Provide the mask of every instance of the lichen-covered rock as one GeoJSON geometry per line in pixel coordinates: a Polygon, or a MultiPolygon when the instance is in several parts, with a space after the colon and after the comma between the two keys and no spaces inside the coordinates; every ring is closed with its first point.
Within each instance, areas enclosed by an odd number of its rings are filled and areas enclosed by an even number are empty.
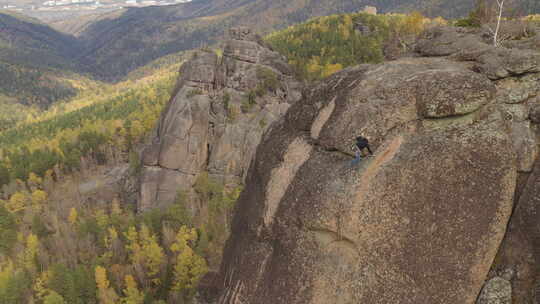
{"type": "Polygon", "coordinates": [[[462,56],[470,56],[476,54],[480,54],[490,49],[490,46],[481,40],[477,33],[469,29],[456,27],[436,27],[426,31],[419,40],[416,47],[417,52],[424,56],[448,56],[458,54],[462,56]]]}
{"type": "Polygon", "coordinates": [[[519,171],[524,172],[531,172],[538,155],[538,145],[536,139],[536,135],[532,129],[530,121],[525,121],[521,122],[515,122],[511,124],[511,131],[512,139],[517,156],[518,166],[519,171]]]}
{"type": "Polygon", "coordinates": [[[253,34],[248,28],[231,29],[231,40],[226,42],[222,59],[212,52],[205,51],[197,52],[194,57],[183,65],[180,71],[181,75],[175,95],[164,111],[152,139],[142,152],[143,169],[141,174],[140,195],[138,203],[138,210],[143,211],[153,208],[166,206],[173,203],[179,191],[190,192],[194,183],[201,172],[206,171],[224,183],[238,184],[243,181],[255,150],[265,130],[269,128],[274,121],[282,117],[291,104],[300,98],[300,85],[292,76],[292,71],[283,57],[267,48],[259,37],[253,34]]]}
{"type": "Polygon", "coordinates": [[[497,82],[498,92],[497,96],[497,100],[502,103],[513,104],[517,104],[526,102],[534,97],[539,94],[540,90],[540,73],[533,73],[517,78],[508,78],[498,81],[497,82]]]}
{"type": "Polygon", "coordinates": [[[500,277],[494,277],[487,282],[484,286],[480,295],[478,299],[477,304],[512,304],[512,290],[511,283],[507,280],[500,277]]]}
{"type": "Polygon", "coordinates": [[[483,75],[466,70],[451,69],[445,70],[433,70],[423,73],[413,74],[410,79],[417,82],[416,76],[421,78],[417,85],[419,99],[418,104],[419,110],[421,115],[426,118],[439,118],[467,114],[475,111],[492,99],[495,92],[495,86],[483,75]]]}
{"type": "Polygon", "coordinates": [[[536,124],[540,124],[540,101],[540,97],[537,98],[539,101],[534,103],[530,110],[529,116],[532,122],[536,124]]]}
{"type": "Polygon", "coordinates": [[[527,73],[540,72],[540,54],[536,51],[515,49],[495,48],[478,56],[476,60],[479,64],[477,69],[492,79],[499,79],[514,76],[522,75],[527,73]]]}
{"type": "Polygon", "coordinates": [[[484,42],[481,33],[472,29],[467,29],[452,27],[438,27],[426,31],[418,42],[416,47],[416,51],[423,56],[449,56],[458,60],[475,62],[475,69],[494,80],[536,72],[540,72],[540,54],[535,46],[527,44],[526,41],[508,45],[508,48],[502,47],[495,47],[484,42]]]}
{"type": "Polygon", "coordinates": [[[468,72],[464,65],[438,59],[404,59],[376,66],[362,66],[346,70],[308,90],[303,100],[295,104],[262,142],[247,178],[249,182],[238,203],[232,231],[216,286],[223,286],[218,304],[258,303],[474,303],[487,275],[504,234],[511,213],[517,168],[512,142],[501,116],[485,114],[480,108],[492,99],[494,90],[485,77],[468,72]],[[422,90],[425,81],[434,75],[451,85],[461,74],[478,79],[483,95],[449,92],[446,86],[434,91],[422,90]],[[351,168],[350,141],[358,134],[367,135],[376,149],[375,156],[361,162],[359,168],[351,168]],[[457,102],[475,105],[459,113],[470,115],[470,119],[454,118],[457,110],[434,111],[441,119],[426,118],[426,104],[453,105],[457,102]],[[454,94],[463,94],[461,101],[454,94]]]}
{"type": "Polygon", "coordinates": [[[516,196],[516,206],[501,248],[498,255],[498,263],[494,265],[494,269],[511,267],[515,270],[516,274],[512,281],[512,291],[513,303],[535,303],[531,300],[539,297],[537,290],[540,285],[540,273],[537,266],[540,262],[540,225],[538,219],[540,215],[540,162],[537,161],[532,172],[521,181],[521,189],[516,196]]]}

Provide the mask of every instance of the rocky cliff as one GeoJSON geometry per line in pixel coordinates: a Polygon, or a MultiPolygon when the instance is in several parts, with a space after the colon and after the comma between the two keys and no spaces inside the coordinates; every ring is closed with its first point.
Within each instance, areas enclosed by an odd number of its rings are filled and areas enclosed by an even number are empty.
{"type": "Polygon", "coordinates": [[[141,186],[138,210],[144,211],[150,208],[167,206],[172,203],[180,190],[189,193],[198,176],[203,172],[207,172],[216,179],[226,184],[238,184],[243,182],[250,162],[263,133],[270,127],[273,122],[282,117],[289,107],[300,98],[300,83],[295,81],[285,59],[275,52],[266,47],[260,38],[244,28],[238,28],[230,31],[230,39],[225,44],[222,57],[210,51],[201,51],[195,54],[193,58],[181,67],[181,75],[175,95],[163,113],[151,142],[142,153],[143,166],[141,178],[141,186]]]}
{"type": "Polygon", "coordinates": [[[539,33],[496,49],[478,32],[453,28],[437,28],[427,32],[417,45],[417,56],[377,65],[364,65],[345,70],[305,90],[302,100],[293,104],[285,116],[274,124],[262,141],[247,175],[247,184],[236,207],[231,237],[227,244],[220,273],[214,279],[214,294],[204,289],[210,300],[221,304],[274,303],[476,303],[511,303],[533,303],[540,253],[538,214],[539,165],[537,161],[540,77],[539,33]],[[369,137],[376,155],[362,161],[359,166],[352,166],[352,139],[359,134],[369,137]]]}

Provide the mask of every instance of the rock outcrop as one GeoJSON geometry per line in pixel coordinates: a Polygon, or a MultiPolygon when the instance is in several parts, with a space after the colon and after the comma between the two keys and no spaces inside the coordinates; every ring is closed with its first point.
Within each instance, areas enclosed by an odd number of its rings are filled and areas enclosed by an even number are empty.
{"type": "Polygon", "coordinates": [[[172,203],[180,190],[189,192],[199,174],[205,170],[224,183],[241,183],[245,177],[248,166],[265,130],[275,121],[284,115],[290,105],[300,98],[299,83],[293,79],[291,70],[286,63],[285,59],[265,46],[261,39],[246,29],[240,28],[231,30],[230,40],[226,42],[222,58],[211,51],[200,51],[189,61],[182,66],[177,91],[161,118],[151,143],[144,150],[142,154],[143,166],[138,207],[139,211],[166,206],[172,203]]]}
{"type": "MultiPolygon", "coordinates": [[[[434,29],[418,45],[418,53],[424,58],[406,58],[378,65],[363,65],[345,70],[305,91],[302,100],[292,105],[284,118],[276,122],[259,146],[247,177],[247,184],[236,207],[231,236],[227,244],[220,273],[215,277],[214,288],[218,291],[212,300],[220,304],[277,303],[466,303],[508,303],[509,294],[523,294],[526,286],[534,289],[537,273],[531,266],[539,256],[537,210],[539,169],[533,171],[537,157],[537,127],[530,121],[535,119],[540,63],[540,52],[525,48],[493,48],[475,33],[456,29],[434,29]],[[363,160],[358,167],[351,167],[351,139],[360,134],[367,136],[376,152],[374,157],[363,160]],[[517,268],[515,278],[501,279],[493,275],[497,268],[517,268]],[[516,213],[512,220],[518,235],[513,238],[507,227],[514,208],[516,213]],[[514,250],[525,248],[529,251],[505,251],[505,246],[514,250]],[[529,260],[519,261],[525,255],[529,260]]],[[[528,303],[533,298],[523,296],[517,303],[528,303]]]]}
{"type": "Polygon", "coordinates": [[[487,282],[483,288],[479,297],[477,304],[512,304],[512,292],[511,285],[510,281],[500,277],[494,277],[487,282]]]}

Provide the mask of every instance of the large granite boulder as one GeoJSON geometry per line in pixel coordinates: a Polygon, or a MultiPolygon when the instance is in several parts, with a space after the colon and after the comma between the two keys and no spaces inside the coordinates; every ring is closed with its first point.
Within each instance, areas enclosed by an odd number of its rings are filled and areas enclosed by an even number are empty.
{"type": "Polygon", "coordinates": [[[210,51],[198,51],[194,57],[183,65],[176,92],[163,114],[151,141],[142,152],[143,167],[140,180],[140,197],[138,201],[138,210],[143,211],[153,208],[166,206],[174,202],[179,190],[189,194],[198,176],[205,170],[225,184],[237,184],[242,183],[256,148],[263,134],[274,121],[282,117],[291,104],[300,98],[300,85],[292,76],[292,71],[282,56],[266,47],[262,40],[247,28],[231,29],[230,40],[225,43],[223,58],[210,51]],[[259,88],[255,96],[255,88],[259,88]]]}
{"type": "Polygon", "coordinates": [[[511,214],[518,167],[508,124],[495,103],[494,85],[484,76],[467,70],[467,65],[442,59],[400,59],[378,66],[361,66],[343,71],[306,91],[303,100],[293,105],[285,117],[276,124],[258,147],[256,157],[247,177],[248,183],[237,206],[231,237],[227,244],[221,270],[214,284],[221,289],[217,303],[475,303],[503,238],[511,214]],[[373,144],[375,156],[362,161],[358,167],[351,167],[351,140],[358,134],[365,134],[373,144]],[[444,84],[431,91],[425,88],[434,77],[444,84]],[[471,79],[467,87],[462,83],[464,78],[471,79]]]}
{"type": "Polygon", "coordinates": [[[484,41],[478,31],[467,29],[452,27],[439,27],[428,30],[418,42],[416,48],[417,52],[423,56],[450,56],[459,60],[474,62],[476,70],[495,80],[515,76],[523,75],[529,73],[540,72],[540,54],[535,46],[527,40],[506,45],[506,47],[495,47],[484,41]]]}
{"type": "Polygon", "coordinates": [[[521,179],[520,188],[523,188],[516,194],[516,206],[501,248],[497,258],[497,263],[493,264],[493,269],[496,270],[511,267],[515,269],[516,275],[512,282],[513,303],[534,303],[531,299],[538,299],[540,287],[540,272],[538,268],[540,260],[540,163],[537,160],[532,173],[526,175],[521,179]]]}
{"type": "Polygon", "coordinates": [[[512,304],[512,290],[510,281],[500,277],[494,277],[487,282],[483,288],[479,297],[477,304],[512,304]]]}

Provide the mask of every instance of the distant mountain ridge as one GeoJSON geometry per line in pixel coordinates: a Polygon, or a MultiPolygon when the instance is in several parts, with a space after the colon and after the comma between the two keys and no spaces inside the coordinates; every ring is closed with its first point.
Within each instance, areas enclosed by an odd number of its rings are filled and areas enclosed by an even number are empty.
{"type": "Polygon", "coordinates": [[[0,13],[0,103],[7,99],[14,99],[17,103],[45,107],[57,100],[70,97],[76,94],[76,89],[72,87],[70,83],[65,80],[67,74],[77,70],[75,62],[69,59],[80,51],[78,40],[71,36],[56,31],[34,19],[14,14],[8,14],[0,13]]]}
{"type": "MultiPolygon", "coordinates": [[[[32,19],[0,13],[0,61],[29,68],[49,70],[55,69],[90,75],[98,79],[110,81],[118,81],[134,70],[163,56],[208,45],[212,45],[224,39],[226,29],[243,24],[260,33],[268,33],[295,23],[302,22],[313,17],[341,13],[355,12],[367,5],[376,6],[380,12],[420,10],[429,15],[451,17],[463,16],[472,8],[474,1],[394,0],[273,0],[195,0],[191,2],[169,6],[159,6],[140,8],[131,8],[101,16],[92,22],[79,19],[72,29],[78,32],[77,37],[61,33],[32,19]]],[[[524,0],[521,5],[526,13],[540,12],[540,2],[533,0],[524,0]]]]}

